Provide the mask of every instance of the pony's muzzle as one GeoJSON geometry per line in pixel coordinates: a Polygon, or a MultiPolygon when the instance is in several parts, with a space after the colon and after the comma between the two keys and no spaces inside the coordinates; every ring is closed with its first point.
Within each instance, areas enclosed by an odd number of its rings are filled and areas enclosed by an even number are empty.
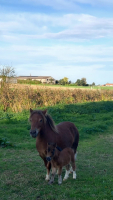
{"type": "Polygon", "coordinates": [[[30,130],[30,135],[34,138],[36,138],[38,134],[38,130],[36,129],[34,130],[30,130]]]}
{"type": "Polygon", "coordinates": [[[46,159],[49,163],[51,161],[51,157],[46,157],[46,159]]]}

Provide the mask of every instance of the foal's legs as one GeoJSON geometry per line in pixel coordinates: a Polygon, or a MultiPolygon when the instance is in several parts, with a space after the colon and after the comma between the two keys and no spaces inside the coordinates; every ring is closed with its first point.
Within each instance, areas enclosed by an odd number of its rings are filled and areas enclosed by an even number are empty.
{"type": "Polygon", "coordinates": [[[54,178],[56,173],[56,168],[52,168],[52,172],[50,182],[49,180],[48,184],[52,184],[54,182],[54,178]]]}
{"type": "Polygon", "coordinates": [[[45,180],[47,181],[50,180],[50,175],[51,163],[49,161],[48,163],[46,159],[44,159],[44,163],[47,169],[47,172],[45,180]]]}
{"type": "Polygon", "coordinates": [[[62,167],[59,167],[58,170],[58,184],[62,184],[62,178],[61,173],[62,175],[62,167]]]}
{"type": "Polygon", "coordinates": [[[66,171],[63,181],[67,179],[68,179],[70,171],[69,169],[70,167],[69,163],[67,166],[66,164],[66,171]]]}

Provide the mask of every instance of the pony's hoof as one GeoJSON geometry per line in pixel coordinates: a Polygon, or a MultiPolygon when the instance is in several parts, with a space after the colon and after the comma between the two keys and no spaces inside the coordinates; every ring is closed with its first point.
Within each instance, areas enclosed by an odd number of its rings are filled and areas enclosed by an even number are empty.
{"type": "Polygon", "coordinates": [[[76,173],[77,172],[73,171],[73,179],[76,179],[76,173]]]}
{"type": "Polygon", "coordinates": [[[70,177],[68,176],[66,177],[65,178],[64,176],[63,181],[65,181],[70,177]]]}
{"type": "Polygon", "coordinates": [[[49,185],[53,184],[53,181],[49,181],[48,183],[49,185]]]}
{"type": "Polygon", "coordinates": [[[47,174],[45,180],[48,181],[50,180],[50,176],[48,175],[47,174]]]}
{"type": "Polygon", "coordinates": [[[45,181],[49,181],[51,179],[46,179],[45,177],[45,181]]]}
{"type": "Polygon", "coordinates": [[[76,179],[76,176],[73,176],[73,179],[76,179]]]}

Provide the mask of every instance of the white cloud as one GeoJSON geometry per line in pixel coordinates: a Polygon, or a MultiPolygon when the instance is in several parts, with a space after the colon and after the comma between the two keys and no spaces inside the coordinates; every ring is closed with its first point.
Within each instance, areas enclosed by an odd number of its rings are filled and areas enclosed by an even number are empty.
{"type": "MultiPolygon", "coordinates": [[[[113,18],[104,17],[98,17],[86,14],[72,14],[75,13],[80,13],[76,9],[81,7],[86,3],[87,11],[89,5],[96,7],[102,6],[106,4],[106,8],[109,5],[113,5],[113,1],[97,0],[93,1],[87,0],[53,0],[55,1],[47,0],[22,0],[19,2],[20,8],[22,4],[24,11],[24,6],[43,5],[45,5],[39,8],[49,9],[53,11],[50,7],[57,9],[72,9],[75,11],[72,13],[64,14],[60,11],[61,12],[53,12],[49,13],[48,9],[49,14],[39,13],[33,10],[29,12],[14,12],[12,7],[12,12],[2,11],[0,13],[0,64],[4,65],[8,65],[12,64],[15,68],[18,75],[37,75],[51,75],[57,79],[63,78],[63,76],[67,76],[70,80],[74,81],[78,78],[86,77],[88,80],[88,82],[95,82],[99,83],[101,77],[101,82],[109,82],[109,80],[112,80],[113,74],[113,55],[112,57],[113,48],[110,42],[113,36],[113,18]]],[[[12,0],[12,5],[17,3],[12,0]]]]}
{"type": "Polygon", "coordinates": [[[43,46],[13,45],[11,46],[6,49],[5,47],[0,47],[0,64],[10,65],[11,64],[15,69],[17,76],[22,75],[50,75],[59,80],[65,76],[69,78],[69,80],[73,81],[74,83],[79,77],[80,79],[84,77],[86,78],[88,83],[92,83],[93,81],[97,84],[103,84],[107,82],[112,82],[113,72],[113,66],[111,63],[113,62],[113,58],[112,54],[113,50],[113,47],[109,47],[102,45],[96,45],[86,46],[78,45],[74,46],[74,45],[69,44],[67,45],[63,45],[43,46]]]}
{"type": "Polygon", "coordinates": [[[108,37],[112,37],[113,33],[113,19],[111,18],[98,18],[94,16],[82,14],[70,14],[58,16],[52,16],[43,14],[17,13],[16,15],[14,14],[6,14],[4,18],[0,15],[2,19],[0,23],[0,31],[1,39],[5,41],[5,40],[9,41],[7,40],[13,41],[13,39],[18,41],[18,40],[22,41],[23,38],[23,40],[36,39],[55,39],[70,40],[74,41],[81,40],[87,40],[108,37]]]}
{"type": "Polygon", "coordinates": [[[61,65],[61,64],[65,66],[73,65],[77,65],[81,63],[96,63],[98,62],[100,66],[101,61],[104,65],[104,62],[112,62],[113,60],[112,51],[113,53],[113,47],[109,47],[102,45],[90,45],[92,46],[73,45],[67,44],[69,45],[63,45],[43,46],[23,45],[14,45],[7,47],[7,50],[5,47],[1,47],[0,50],[0,61],[6,60],[11,62],[11,61],[19,63],[32,63],[41,65],[41,64],[53,62],[57,63],[57,65],[61,65]]]}

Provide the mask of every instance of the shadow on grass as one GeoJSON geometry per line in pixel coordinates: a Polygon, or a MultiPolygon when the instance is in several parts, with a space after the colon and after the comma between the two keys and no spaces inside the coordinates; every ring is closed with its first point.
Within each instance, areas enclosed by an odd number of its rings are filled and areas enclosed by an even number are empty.
{"type": "MultiPolygon", "coordinates": [[[[85,139],[91,138],[91,136],[97,135],[106,132],[113,123],[113,101],[103,101],[101,102],[95,102],[81,103],[65,105],[66,104],[60,104],[55,106],[39,108],[37,109],[43,109],[47,108],[48,109],[48,113],[51,115],[55,122],[57,124],[63,121],[70,121],[74,123],[78,129],[80,134],[80,140],[85,139]]],[[[24,143],[31,142],[33,139],[29,136],[30,124],[28,120],[29,116],[29,111],[24,110],[23,112],[19,113],[14,113],[4,112],[0,111],[1,116],[0,121],[0,127],[1,137],[4,138],[4,137],[11,141],[11,143],[18,141],[18,143],[24,143]]]]}
{"type": "Polygon", "coordinates": [[[113,123],[113,101],[105,101],[107,102],[101,101],[103,102],[95,102],[81,103],[66,105],[59,105],[55,107],[50,107],[49,106],[48,111],[52,116],[56,124],[61,122],[62,121],[70,121],[74,123],[78,129],[79,131],[80,136],[80,140],[82,139],[89,138],[93,135],[97,135],[101,133],[103,133],[109,129],[109,128],[113,123]]]}

